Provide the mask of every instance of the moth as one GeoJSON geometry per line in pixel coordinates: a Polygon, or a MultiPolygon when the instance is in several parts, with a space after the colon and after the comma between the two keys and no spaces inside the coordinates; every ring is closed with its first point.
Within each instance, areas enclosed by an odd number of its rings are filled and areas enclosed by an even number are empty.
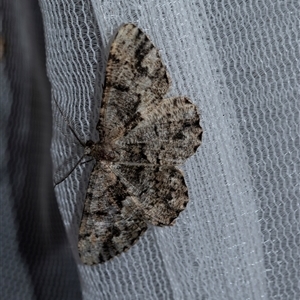
{"type": "Polygon", "coordinates": [[[146,230],[149,225],[166,226],[173,225],[180,212],[184,210],[188,202],[188,192],[182,172],[177,168],[189,157],[194,154],[201,142],[202,133],[197,108],[186,96],[164,98],[172,83],[158,51],[145,33],[133,24],[126,24],[120,27],[111,46],[106,71],[106,75],[99,121],[96,128],[99,132],[99,142],[89,142],[85,148],[85,154],[94,158],[95,164],[90,176],[79,233],[78,245],[79,255],[84,264],[93,265],[106,262],[130,248],[146,230]]]}

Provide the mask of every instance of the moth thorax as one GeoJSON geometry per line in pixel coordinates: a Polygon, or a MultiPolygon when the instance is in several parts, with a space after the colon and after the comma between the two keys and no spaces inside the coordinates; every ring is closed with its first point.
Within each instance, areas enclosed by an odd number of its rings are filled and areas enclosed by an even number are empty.
{"type": "Polygon", "coordinates": [[[97,143],[98,144],[94,144],[89,147],[90,149],[90,155],[96,159],[96,160],[100,160],[113,161],[115,157],[115,154],[111,146],[109,145],[104,145],[97,143]]]}

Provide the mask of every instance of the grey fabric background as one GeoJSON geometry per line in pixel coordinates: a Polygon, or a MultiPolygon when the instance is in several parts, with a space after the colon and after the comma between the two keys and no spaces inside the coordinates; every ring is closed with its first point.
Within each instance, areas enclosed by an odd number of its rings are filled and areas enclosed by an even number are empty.
{"type": "Polygon", "coordinates": [[[0,299],[81,299],[82,295],[77,268],[71,251],[66,232],[57,204],[53,187],[53,171],[50,151],[52,134],[51,86],[47,76],[45,42],[42,16],[37,0],[19,1],[4,1],[0,2],[0,40],[1,44],[0,65],[0,97],[1,101],[0,118],[0,131],[1,135],[0,152],[0,255],[0,299]]]}

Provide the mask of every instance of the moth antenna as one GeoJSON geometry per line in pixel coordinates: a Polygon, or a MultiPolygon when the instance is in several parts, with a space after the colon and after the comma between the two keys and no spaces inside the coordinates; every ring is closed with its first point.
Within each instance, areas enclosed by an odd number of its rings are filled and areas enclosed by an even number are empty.
{"type": "Polygon", "coordinates": [[[68,126],[75,137],[80,144],[84,147],[86,146],[78,137],[77,135],[70,124],[70,123],[66,117],[64,115],[62,111],[55,98],[53,96],[53,99],[57,107],[65,121],[68,126]]]}

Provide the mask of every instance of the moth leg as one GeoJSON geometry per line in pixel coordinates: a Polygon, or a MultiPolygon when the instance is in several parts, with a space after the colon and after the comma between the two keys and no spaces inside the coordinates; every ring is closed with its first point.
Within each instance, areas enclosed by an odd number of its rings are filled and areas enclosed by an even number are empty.
{"type": "Polygon", "coordinates": [[[79,164],[81,164],[86,163],[91,161],[91,160],[83,162],[81,162],[85,155],[84,153],[79,160],[75,165],[67,174],[67,175],[62,178],[57,182],[54,183],[54,188],[59,184],[60,184],[65,180],[66,180],[71,173],[76,169],[79,164]]]}

